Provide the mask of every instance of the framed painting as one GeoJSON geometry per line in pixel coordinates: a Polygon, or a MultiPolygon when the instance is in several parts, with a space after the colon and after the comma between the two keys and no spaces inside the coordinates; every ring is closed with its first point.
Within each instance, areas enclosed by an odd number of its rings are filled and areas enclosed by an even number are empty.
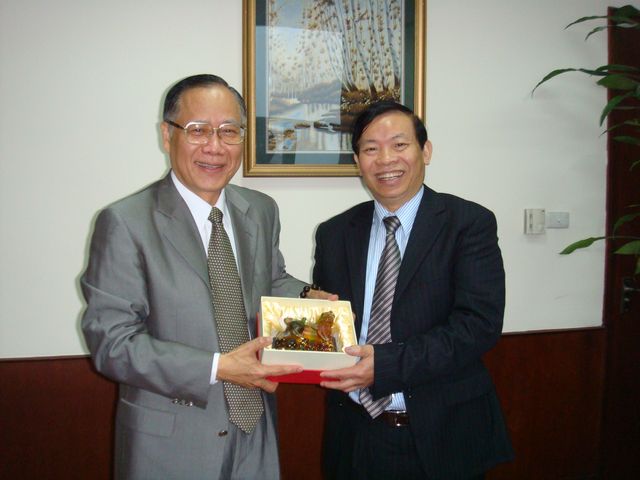
{"type": "Polygon", "coordinates": [[[410,107],[422,118],[424,112],[425,0],[298,0],[243,0],[243,93],[247,103],[247,134],[245,142],[244,176],[358,176],[351,148],[351,130],[354,119],[370,102],[391,98],[410,107]]]}

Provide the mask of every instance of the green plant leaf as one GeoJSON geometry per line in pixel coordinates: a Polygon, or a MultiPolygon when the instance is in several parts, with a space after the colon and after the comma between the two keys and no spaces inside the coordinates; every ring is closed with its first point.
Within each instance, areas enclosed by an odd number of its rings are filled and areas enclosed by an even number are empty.
{"type": "Polygon", "coordinates": [[[609,127],[599,135],[603,135],[610,132],[623,126],[637,127],[640,128],[640,119],[634,119],[613,125],[609,127]]]}
{"type": "Polygon", "coordinates": [[[585,37],[585,41],[592,35],[601,31],[608,29],[609,27],[608,25],[604,25],[604,26],[597,27],[590,31],[585,37]]]}
{"type": "Polygon", "coordinates": [[[627,4],[619,8],[615,11],[613,16],[614,18],[618,16],[630,17],[634,17],[640,15],[640,10],[639,10],[631,4],[627,4]]]}
{"type": "MultiPolygon", "coordinates": [[[[563,68],[554,70],[546,75],[543,79],[536,84],[531,93],[532,97],[537,88],[544,83],[557,76],[569,72],[581,72],[589,75],[596,76],[601,76],[603,77],[609,75],[606,71],[602,70],[598,70],[579,68],[563,68]]],[[[638,86],[640,87],[640,83],[638,86]]]]}
{"type": "Polygon", "coordinates": [[[637,165],[640,165],[640,160],[637,160],[635,161],[631,164],[630,171],[634,169],[637,165]]]}
{"type": "Polygon", "coordinates": [[[602,125],[604,121],[610,112],[624,100],[631,95],[630,91],[622,95],[619,95],[611,99],[604,108],[601,114],[600,121],[600,125],[602,125]]]}
{"type": "Polygon", "coordinates": [[[569,254],[575,251],[575,250],[585,248],[591,246],[595,242],[607,238],[603,236],[601,237],[590,237],[573,243],[563,249],[560,254],[564,255],[569,254]]]}
{"type": "Polygon", "coordinates": [[[632,213],[630,214],[626,214],[619,218],[617,220],[614,225],[613,230],[614,236],[618,228],[624,224],[634,220],[635,218],[640,217],[640,213],[632,213]]]}
{"type": "Polygon", "coordinates": [[[565,29],[577,24],[592,20],[603,19],[611,20],[614,25],[619,24],[626,24],[637,25],[637,22],[632,18],[640,15],[640,11],[631,5],[626,5],[619,8],[610,16],[589,16],[583,17],[567,25],[565,29]]]}
{"type": "Polygon", "coordinates": [[[574,68],[564,68],[562,69],[558,69],[554,70],[548,74],[540,81],[539,81],[533,89],[531,93],[532,97],[536,89],[541,85],[551,79],[561,74],[578,70],[574,68]]]}
{"type": "Polygon", "coordinates": [[[607,16],[588,16],[586,17],[582,17],[567,25],[565,28],[566,29],[576,24],[585,22],[586,21],[594,20],[599,19],[605,19],[609,17],[607,16]]]}
{"type": "Polygon", "coordinates": [[[640,145],[640,138],[638,137],[626,136],[617,136],[612,138],[615,140],[624,143],[634,145],[640,145]]]}
{"type": "Polygon", "coordinates": [[[636,73],[640,73],[640,68],[634,67],[629,65],[613,64],[606,64],[596,68],[596,72],[621,72],[636,73]]]}
{"type": "Polygon", "coordinates": [[[614,252],[615,254],[626,255],[640,255],[640,240],[634,240],[625,244],[614,252]]]}
{"type": "Polygon", "coordinates": [[[609,17],[612,22],[615,26],[630,26],[637,29],[638,23],[635,19],[640,15],[640,11],[632,5],[628,4],[615,10],[614,14],[609,17]]]}
{"type": "Polygon", "coordinates": [[[605,87],[610,89],[623,90],[632,90],[636,88],[640,83],[622,74],[616,74],[609,74],[596,82],[597,84],[605,87]]]}

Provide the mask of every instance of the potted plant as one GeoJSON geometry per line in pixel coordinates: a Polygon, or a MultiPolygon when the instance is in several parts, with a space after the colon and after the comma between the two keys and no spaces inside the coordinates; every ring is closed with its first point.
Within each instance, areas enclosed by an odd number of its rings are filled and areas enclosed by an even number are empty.
{"type": "MultiPolygon", "coordinates": [[[[637,147],[640,152],[640,69],[636,66],[613,64],[607,64],[593,69],[581,68],[563,68],[554,70],[546,75],[533,89],[532,94],[543,84],[557,76],[571,72],[580,72],[595,78],[596,83],[609,90],[609,99],[600,116],[600,126],[614,110],[628,110],[628,116],[624,121],[610,126],[602,133],[614,132],[612,139],[618,142],[623,142],[637,147]]],[[[569,254],[578,249],[585,248],[600,240],[616,240],[616,254],[635,256],[634,276],[640,276],[640,199],[628,206],[628,212],[615,220],[610,235],[591,237],[577,241],[566,247],[560,254],[569,254]],[[625,224],[632,225],[631,234],[619,235],[620,227],[625,224]]],[[[580,23],[598,20],[606,20],[606,24],[595,27],[586,35],[585,40],[597,33],[612,28],[624,28],[640,30],[640,10],[630,5],[615,9],[612,15],[583,17],[569,24],[565,29],[580,23]]],[[[635,158],[630,158],[629,170],[640,169],[640,154],[635,158]]],[[[635,192],[640,198],[640,185],[635,192]]]]}

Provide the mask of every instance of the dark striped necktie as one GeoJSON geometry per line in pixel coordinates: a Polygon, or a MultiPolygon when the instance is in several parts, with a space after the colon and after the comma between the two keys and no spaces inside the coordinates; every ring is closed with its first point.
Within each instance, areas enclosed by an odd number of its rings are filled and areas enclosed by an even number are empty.
{"type": "MultiPolygon", "coordinates": [[[[367,344],[381,344],[391,342],[390,321],[390,316],[401,260],[400,250],[395,239],[395,233],[400,225],[400,220],[395,216],[383,218],[386,231],[386,240],[384,249],[381,256],[378,268],[367,335],[367,344]]],[[[391,402],[391,396],[383,397],[377,400],[373,400],[368,388],[361,390],[359,396],[360,401],[373,419],[379,416],[391,402]]]]}

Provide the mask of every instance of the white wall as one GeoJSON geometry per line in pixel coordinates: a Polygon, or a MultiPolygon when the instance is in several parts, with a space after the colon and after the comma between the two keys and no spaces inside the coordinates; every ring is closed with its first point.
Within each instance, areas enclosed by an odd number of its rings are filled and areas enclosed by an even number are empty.
{"type": "MultiPolygon", "coordinates": [[[[167,87],[179,78],[199,72],[217,73],[241,89],[242,15],[240,0],[151,1],[0,0],[0,357],[72,355],[86,352],[77,328],[83,305],[76,282],[86,262],[88,237],[95,214],[102,206],[159,178],[168,168],[157,133],[161,99],[167,87]]],[[[602,317],[603,252],[602,245],[564,258],[556,253],[573,240],[604,232],[605,141],[596,122],[606,93],[575,77],[556,80],[530,98],[530,91],[543,74],[557,67],[606,64],[605,35],[584,42],[586,26],[563,31],[564,26],[580,16],[606,13],[606,6],[626,2],[593,0],[477,1],[429,0],[427,8],[427,122],[435,150],[427,181],[432,187],[478,201],[496,212],[508,278],[508,297],[505,331],[517,331],[599,325],[602,317]],[[532,207],[571,212],[571,228],[536,237],[523,236],[523,209],[532,207]]],[[[302,279],[310,279],[313,231],[317,223],[368,197],[357,178],[243,178],[239,172],[234,182],[265,191],[279,202],[283,227],[281,246],[291,272],[302,279]]]]}

